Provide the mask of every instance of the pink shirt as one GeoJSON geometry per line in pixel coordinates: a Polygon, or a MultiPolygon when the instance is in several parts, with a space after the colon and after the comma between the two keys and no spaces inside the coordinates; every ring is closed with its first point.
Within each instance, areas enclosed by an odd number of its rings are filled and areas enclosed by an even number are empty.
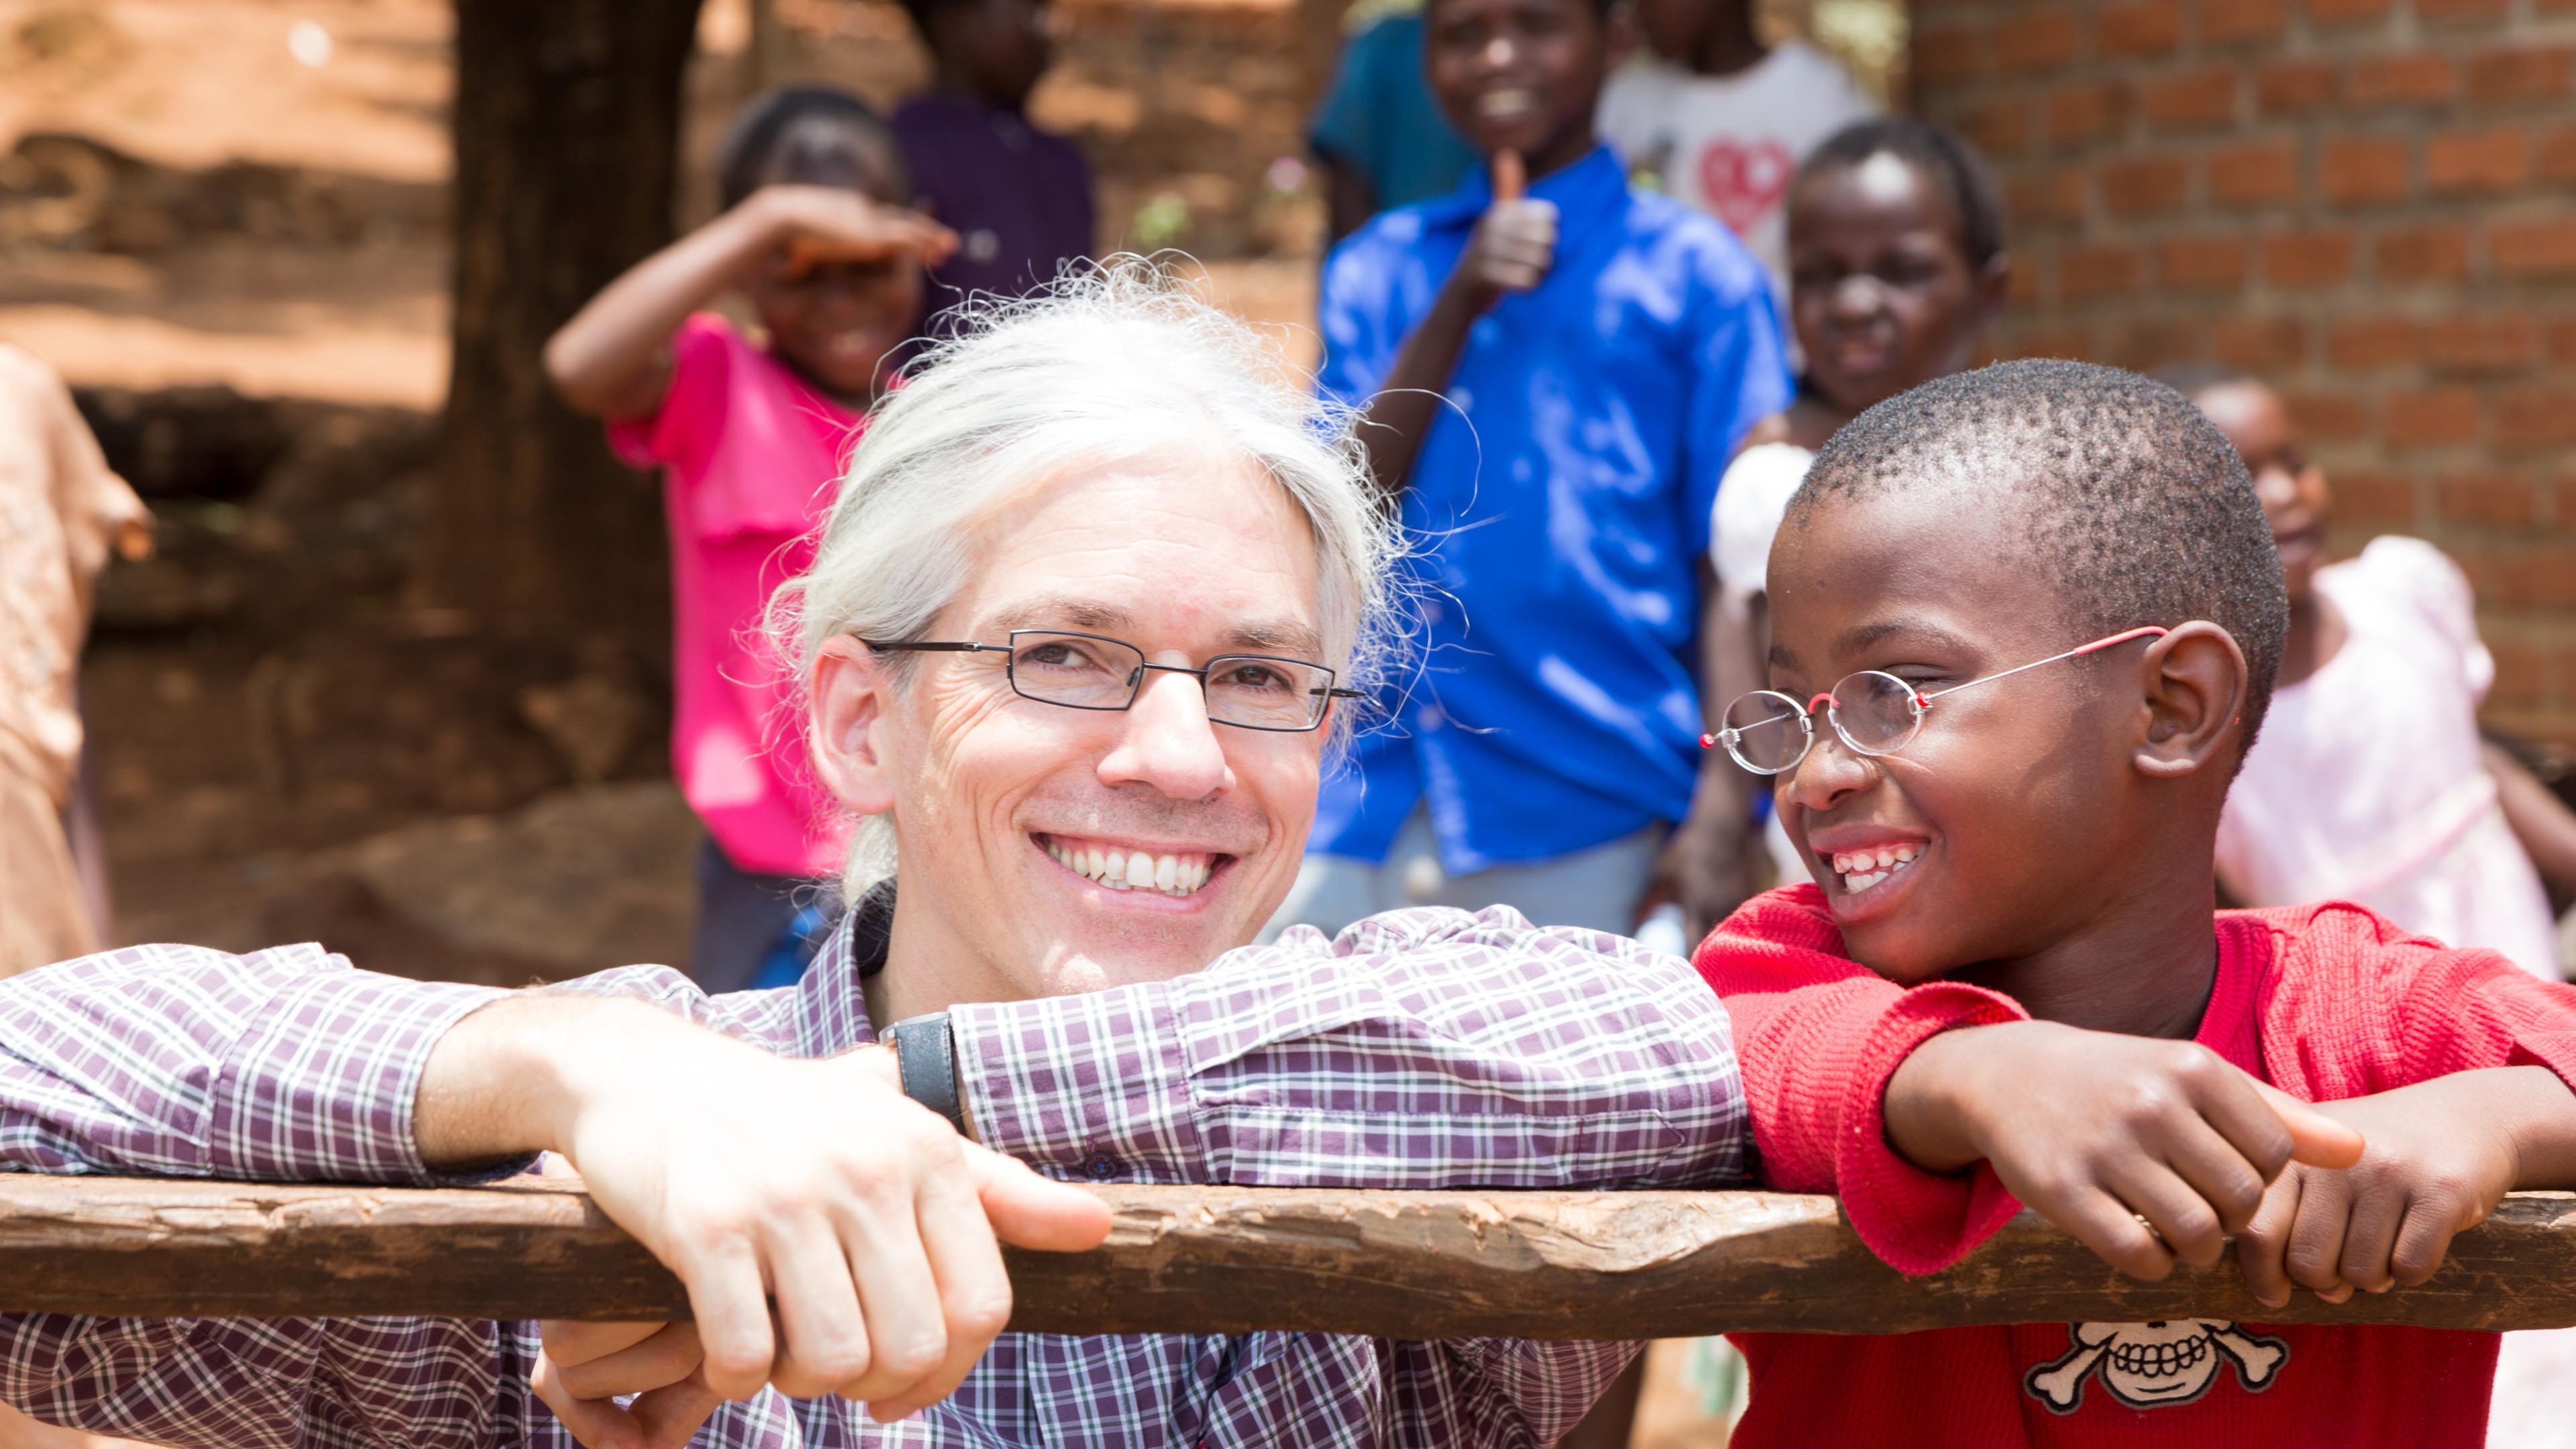
{"type": "Polygon", "coordinates": [[[761,629],[764,610],[775,587],[806,568],[862,417],[807,384],[721,317],[698,313],[674,333],[672,383],[655,415],[609,423],[609,443],[625,462],[664,469],[674,602],[674,771],[685,796],[729,861],[749,874],[815,876],[838,871],[847,826],[807,766],[792,683],[761,629]]]}

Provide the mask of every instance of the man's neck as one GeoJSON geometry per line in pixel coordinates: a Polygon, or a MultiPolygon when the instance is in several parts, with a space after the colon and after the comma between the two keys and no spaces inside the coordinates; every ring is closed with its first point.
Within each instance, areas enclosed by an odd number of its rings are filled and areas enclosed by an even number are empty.
{"type": "Polygon", "coordinates": [[[2019,959],[1985,963],[1956,972],[1954,977],[2010,995],[2037,1019],[2137,1036],[2188,1039],[2199,1030],[2216,976],[2215,890],[2205,855],[2196,871],[2180,861],[2131,873],[2130,889],[2095,918],[2034,954],[2019,959]]]}
{"type": "Polygon", "coordinates": [[[946,1010],[959,1003],[1016,1000],[1021,993],[950,936],[925,892],[897,890],[884,967],[863,982],[864,999],[870,1019],[879,1029],[910,1017],[946,1010]]]}

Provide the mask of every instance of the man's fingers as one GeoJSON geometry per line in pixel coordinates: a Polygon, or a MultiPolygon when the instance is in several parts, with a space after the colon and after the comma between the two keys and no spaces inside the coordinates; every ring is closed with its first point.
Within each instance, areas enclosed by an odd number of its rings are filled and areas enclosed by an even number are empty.
{"type": "Polygon", "coordinates": [[[773,1241],[770,1251],[778,1324],[784,1340],[769,1381],[792,1398],[815,1397],[866,1372],[873,1356],[873,1346],[842,1239],[830,1220],[817,1214],[773,1241]]]}
{"type": "MultiPolygon", "coordinates": [[[[556,1358],[564,1385],[569,1392],[583,1399],[597,1399],[658,1389],[690,1378],[701,1366],[703,1358],[694,1323],[676,1323],[664,1325],[648,1338],[623,1350],[575,1363],[556,1358]]],[[[550,1359],[556,1356],[551,1341],[545,1351],[550,1359]]]]}
{"type": "Polygon", "coordinates": [[[647,1431],[630,1412],[605,1397],[585,1397],[567,1388],[561,1368],[542,1350],[531,1376],[532,1390],[577,1441],[588,1449],[647,1449],[647,1431]]]}
{"type": "MultiPolygon", "coordinates": [[[[969,1184],[944,1175],[925,1183],[919,1219],[922,1245],[935,1277],[947,1348],[941,1361],[909,1387],[869,1402],[870,1415],[883,1423],[900,1419],[952,1394],[1007,1323],[1013,1298],[990,1217],[991,1209],[964,1195],[969,1184]]],[[[1089,1246],[1106,1233],[1107,1208],[1088,1192],[1044,1180],[1017,1163],[970,1145],[968,1155],[972,1183],[986,1203],[1022,1190],[1016,1183],[994,1188],[985,1183],[1020,1176],[1089,1201],[1098,1211],[1100,1234],[1091,1233],[1087,1222],[1078,1234],[1064,1234],[1052,1227],[1040,1234],[1049,1241],[1031,1246],[1089,1246]]]]}
{"type": "Polygon", "coordinates": [[[620,1353],[652,1339],[672,1326],[663,1322],[584,1322],[550,1319],[540,1324],[543,1350],[558,1366],[569,1369],[620,1353]]]}
{"type": "Polygon", "coordinates": [[[702,1379],[694,1378],[642,1394],[628,1406],[628,1411],[644,1435],[643,1449],[685,1449],[700,1428],[724,1400],[708,1388],[702,1379]]]}
{"type": "Polygon", "coordinates": [[[768,1381],[777,1348],[763,1280],[749,1240],[734,1234],[717,1240],[692,1245],[686,1262],[673,1264],[689,1294],[692,1313],[705,1354],[705,1376],[709,1387],[725,1400],[747,1398],[768,1381]]]}
{"type": "Polygon", "coordinates": [[[2257,1081],[2251,1084],[2262,1094],[2291,1136],[2291,1159],[2313,1166],[2331,1168],[2348,1168],[2359,1161],[2366,1145],[2359,1131],[2328,1116],[2312,1106],[2268,1084],[2257,1081]]]}
{"type": "Polygon", "coordinates": [[[2241,1269],[2256,1299],[2274,1309],[2286,1305],[2294,1288],[2283,1263],[2290,1231],[2295,1221],[2306,1174],[2294,1170],[2272,1181],[2253,1219],[2237,1235],[2237,1253],[2241,1269]]]}
{"type": "MultiPolygon", "coordinates": [[[[1015,1159],[978,1144],[964,1144],[966,1162],[974,1178],[979,1201],[993,1236],[1021,1247],[1060,1252],[1084,1251],[1101,1244],[1114,1222],[1108,1205],[1090,1190],[1045,1178],[1015,1159]]],[[[934,1262],[940,1256],[934,1244],[934,1262]]]]}
{"type": "Polygon", "coordinates": [[[1492,162],[1491,173],[1493,196],[1497,202],[1518,201],[1526,192],[1526,170],[1522,157],[1515,151],[1507,149],[1496,152],[1492,162]]]}
{"type": "MultiPolygon", "coordinates": [[[[932,1372],[943,1360],[948,1346],[936,1283],[912,1198],[895,1208],[844,1215],[839,1227],[865,1321],[870,1351],[866,1367],[829,1387],[844,1398],[871,1402],[898,1397],[932,1372]]],[[[980,1222],[980,1215],[969,1200],[963,1210],[980,1222]]]]}

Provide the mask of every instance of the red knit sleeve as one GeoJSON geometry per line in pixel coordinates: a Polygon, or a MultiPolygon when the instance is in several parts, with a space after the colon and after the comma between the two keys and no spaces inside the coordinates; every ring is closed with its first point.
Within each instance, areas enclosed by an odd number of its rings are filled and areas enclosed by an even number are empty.
{"type": "Polygon", "coordinates": [[[2028,1019],[2016,1003],[1996,992],[1945,980],[1905,989],[1843,956],[1843,944],[1816,886],[1800,885],[1759,896],[1737,911],[1697,951],[1695,966],[1722,998],[1730,1013],[1762,1181],[1779,1190],[1836,1193],[1859,1236],[1879,1257],[1905,1273],[1928,1273],[1955,1263],[2018,1211],[2019,1205],[1982,1162],[1967,1174],[1935,1175],[1904,1160],[1885,1140],[1882,1105],[1888,1080],[1912,1049],[1943,1030],[2028,1019]]]}

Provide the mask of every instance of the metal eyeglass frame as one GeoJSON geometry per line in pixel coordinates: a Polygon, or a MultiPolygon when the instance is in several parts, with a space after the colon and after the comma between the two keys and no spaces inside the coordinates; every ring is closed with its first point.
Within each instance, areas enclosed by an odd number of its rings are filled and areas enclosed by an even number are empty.
{"type": "Polygon", "coordinates": [[[1929,693],[1917,690],[1909,682],[1881,670],[1858,671],[1839,681],[1831,691],[1818,694],[1801,707],[1795,697],[1771,690],[1751,691],[1728,704],[1728,714],[1743,699],[1762,694],[1781,701],[1799,721],[1803,737],[1798,752],[1782,765],[1766,768],[1747,761],[1737,746],[1743,732],[1731,727],[1701,735],[1702,748],[1724,747],[1736,764],[1752,773],[1777,776],[1795,769],[1812,750],[1815,740],[1812,717],[1821,706],[1837,738],[1855,754],[1878,757],[1895,754],[1919,735],[1922,720],[1930,705],[1938,699],[2051,663],[2086,655],[2140,638],[2165,636],[2170,631],[2160,626],[2143,626],[2087,643],[2057,655],[1929,693]],[[1839,719],[1834,696],[1844,682],[1872,675],[1891,681],[1908,697],[1911,720],[1902,738],[1883,748],[1866,747],[1854,739],[1839,719]]]}
{"type": "Polygon", "coordinates": [[[1003,654],[1007,680],[1016,696],[1055,707],[1100,712],[1122,712],[1130,709],[1141,693],[1146,673],[1153,670],[1194,676],[1200,683],[1204,700],[1209,673],[1226,661],[1247,660],[1276,664],[1291,664],[1322,672],[1327,687],[1308,692],[1317,697],[1311,722],[1302,726],[1250,724],[1209,715],[1210,722],[1260,732],[1303,733],[1320,729],[1330,717],[1331,700],[1364,698],[1363,691],[1335,686],[1338,672],[1317,662],[1290,657],[1253,654],[1221,654],[1196,667],[1157,664],[1145,659],[1143,651],[1128,641],[1080,631],[1049,629],[1017,629],[1009,631],[1009,643],[999,645],[970,641],[884,641],[855,636],[861,644],[878,653],[896,651],[1003,654]],[[1124,703],[1113,705],[1081,705],[1030,693],[1017,684],[1014,660],[1019,639],[1025,636],[1087,639],[1119,646],[1138,655],[1140,663],[1129,679],[1130,695],[1124,703]]]}

